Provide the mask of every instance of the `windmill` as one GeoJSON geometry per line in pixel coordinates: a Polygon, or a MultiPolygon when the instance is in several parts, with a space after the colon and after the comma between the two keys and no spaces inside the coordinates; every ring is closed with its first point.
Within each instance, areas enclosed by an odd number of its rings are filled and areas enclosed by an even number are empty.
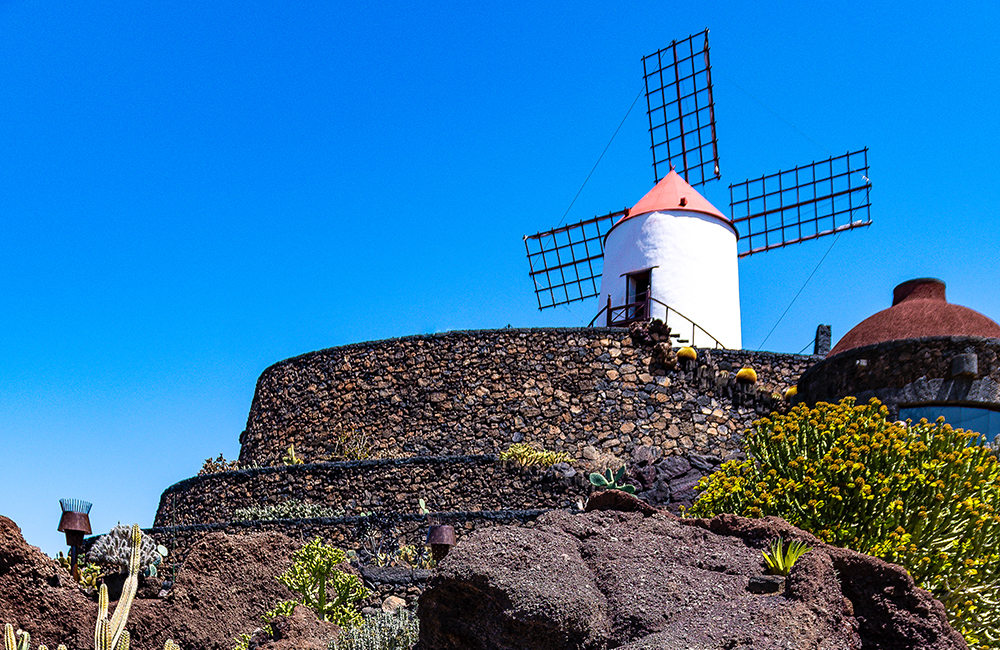
{"type": "Polygon", "coordinates": [[[634,206],[524,237],[529,268],[540,310],[600,296],[601,308],[591,324],[602,318],[609,327],[657,317],[670,325],[678,342],[705,347],[741,348],[737,259],[871,224],[867,148],[730,185],[730,214],[727,218],[693,187],[721,180],[707,29],[642,58],[655,187],[634,206]]]}

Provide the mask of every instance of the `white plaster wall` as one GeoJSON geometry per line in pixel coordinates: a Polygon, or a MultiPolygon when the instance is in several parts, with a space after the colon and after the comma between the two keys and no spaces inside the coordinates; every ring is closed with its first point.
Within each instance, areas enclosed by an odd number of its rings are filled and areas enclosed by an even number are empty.
{"type": "MultiPolygon", "coordinates": [[[[733,230],[716,218],[687,211],[666,211],[650,213],[627,219],[612,229],[606,238],[600,305],[605,307],[609,294],[613,305],[626,304],[626,282],[622,274],[653,267],[651,278],[652,296],[695,322],[714,336],[728,349],[742,348],[736,236],[733,230]]],[[[666,323],[684,339],[691,339],[691,326],[671,313],[666,323]]],[[[697,331],[691,344],[700,347],[715,347],[712,339],[697,331]]],[[[665,308],[653,302],[653,317],[664,318],[665,308]]]]}

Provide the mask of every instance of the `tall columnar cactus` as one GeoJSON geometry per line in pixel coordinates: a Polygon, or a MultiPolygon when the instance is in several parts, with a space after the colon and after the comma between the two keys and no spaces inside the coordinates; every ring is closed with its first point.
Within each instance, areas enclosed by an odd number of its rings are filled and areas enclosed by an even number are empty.
{"type": "Polygon", "coordinates": [[[95,650],[127,650],[130,642],[129,635],[124,626],[138,586],[138,579],[140,568],[140,553],[142,534],[138,525],[134,524],[131,529],[130,541],[131,547],[128,576],[125,582],[121,597],[109,622],[108,619],[108,595],[106,585],[102,584],[99,593],[99,607],[97,624],[95,630],[95,650]]]}
{"type": "MultiPolygon", "coordinates": [[[[137,589],[140,570],[140,562],[142,534],[138,525],[133,525],[130,534],[131,550],[129,560],[129,573],[120,598],[110,621],[108,617],[109,601],[106,585],[101,585],[99,592],[97,622],[95,628],[95,650],[130,650],[130,635],[124,628],[137,589]]],[[[22,631],[20,640],[16,640],[13,626],[8,622],[4,629],[4,650],[30,650],[29,642],[30,636],[22,631]]],[[[164,650],[181,650],[171,639],[164,644],[164,650]]],[[[37,650],[47,650],[45,645],[40,645],[37,650]]],[[[65,645],[60,645],[57,650],[66,650],[65,645]]]]}

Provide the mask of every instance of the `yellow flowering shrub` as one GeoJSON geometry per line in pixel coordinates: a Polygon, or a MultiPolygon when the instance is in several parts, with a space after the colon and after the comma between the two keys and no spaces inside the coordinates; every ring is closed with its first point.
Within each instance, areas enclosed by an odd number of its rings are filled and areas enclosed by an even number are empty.
{"type": "Polygon", "coordinates": [[[836,404],[819,403],[812,410],[800,404],[786,414],[758,420],[745,435],[747,462],[728,461],[719,471],[699,482],[700,497],[687,514],[697,516],[731,513],[752,517],[776,515],[834,545],[848,548],[904,566],[919,585],[944,603],[953,626],[964,634],[971,647],[1000,648],[1000,468],[995,454],[980,434],[953,429],[940,418],[936,423],[895,423],[886,421],[887,409],[876,400],[857,406],[853,397],[836,404]]]}

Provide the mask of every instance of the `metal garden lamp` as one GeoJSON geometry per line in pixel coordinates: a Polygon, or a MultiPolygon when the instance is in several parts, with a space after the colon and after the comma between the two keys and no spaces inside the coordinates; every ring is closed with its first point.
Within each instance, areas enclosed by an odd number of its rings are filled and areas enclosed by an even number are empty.
{"type": "Polygon", "coordinates": [[[92,532],[88,514],[93,504],[77,499],[60,499],[62,514],[58,528],[58,532],[65,532],[66,542],[71,551],[71,574],[76,581],[80,576],[77,561],[79,547],[83,545],[84,535],[92,532]]]}

